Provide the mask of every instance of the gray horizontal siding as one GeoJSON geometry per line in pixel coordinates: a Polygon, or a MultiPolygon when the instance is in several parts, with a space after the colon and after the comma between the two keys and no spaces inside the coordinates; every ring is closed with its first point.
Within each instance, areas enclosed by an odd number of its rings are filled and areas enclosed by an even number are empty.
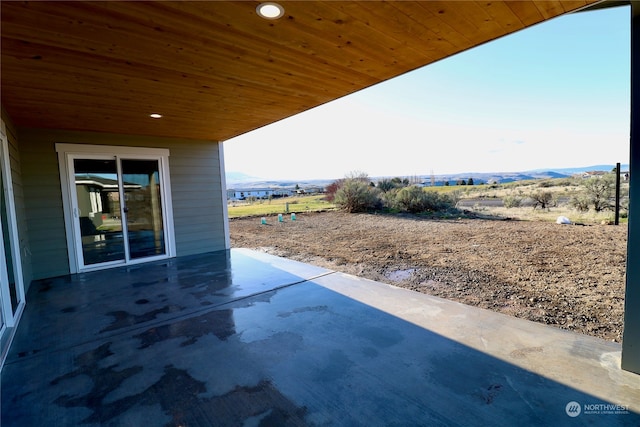
{"type": "Polygon", "coordinates": [[[174,212],[181,209],[192,210],[190,209],[207,208],[218,209],[222,205],[221,201],[212,199],[212,197],[207,197],[201,192],[182,191],[184,192],[176,192],[174,197],[172,198],[174,203],[179,206],[174,206],[174,212]]]}
{"type": "Polygon", "coordinates": [[[213,215],[204,215],[200,214],[191,216],[184,214],[180,216],[186,220],[181,227],[181,231],[180,235],[187,233],[195,226],[207,226],[202,230],[217,230],[221,225],[217,225],[212,222],[213,215]]]}
{"type": "Polygon", "coordinates": [[[176,247],[177,256],[225,249],[225,237],[218,146],[216,142],[86,133],[27,129],[20,129],[20,155],[29,166],[23,173],[25,177],[24,188],[27,201],[27,218],[31,236],[33,263],[37,268],[33,275],[37,278],[51,277],[69,272],[57,155],[54,143],[72,143],[170,149],[169,162],[176,247]]]}
{"type": "MultiPolygon", "coordinates": [[[[172,185],[174,180],[182,184],[181,190],[190,190],[196,188],[200,188],[204,191],[209,191],[213,186],[220,187],[220,182],[211,181],[213,174],[217,174],[219,172],[210,170],[205,173],[200,172],[200,175],[194,171],[189,171],[189,173],[172,173],[172,185]]],[[[171,172],[178,167],[175,166],[170,166],[171,172]]]]}
{"type": "Polygon", "coordinates": [[[184,242],[180,242],[181,250],[181,254],[185,256],[188,255],[193,255],[208,252],[218,251],[226,249],[224,242],[217,244],[213,242],[215,242],[212,238],[206,241],[211,242],[208,246],[204,246],[200,243],[195,243],[195,240],[188,240],[184,242]]]}
{"type": "Polygon", "coordinates": [[[223,212],[218,148],[217,144],[204,145],[191,143],[182,145],[172,152],[169,160],[171,172],[172,195],[174,211],[174,220],[176,232],[176,247],[179,254],[192,254],[225,249],[225,233],[223,225],[223,212]]]}
{"type": "Polygon", "coordinates": [[[30,132],[23,132],[19,129],[19,143],[20,155],[23,162],[22,166],[23,186],[25,201],[25,208],[31,253],[33,276],[37,279],[68,274],[69,270],[65,232],[57,157],[54,148],[54,143],[45,136],[30,132]]]}
{"type": "Polygon", "coordinates": [[[197,236],[205,235],[211,237],[208,241],[212,243],[208,246],[208,250],[198,252],[207,252],[211,250],[220,250],[225,248],[217,244],[213,238],[222,230],[207,226],[203,224],[199,226],[196,224],[191,227],[187,230],[181,234],[181,244],[187,247],[197,247],[194,243],[197,236]]]}

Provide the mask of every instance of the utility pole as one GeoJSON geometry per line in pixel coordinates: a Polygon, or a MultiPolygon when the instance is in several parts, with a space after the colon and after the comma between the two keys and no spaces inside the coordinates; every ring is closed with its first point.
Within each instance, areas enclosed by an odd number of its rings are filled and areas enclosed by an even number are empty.
{"type": "Polygon", "coordinates": [[[620,184],[621,164],[616,162],[616,174],[615,197],[615,215],[614,224],[619,226],[620,204],[620,184]]]}

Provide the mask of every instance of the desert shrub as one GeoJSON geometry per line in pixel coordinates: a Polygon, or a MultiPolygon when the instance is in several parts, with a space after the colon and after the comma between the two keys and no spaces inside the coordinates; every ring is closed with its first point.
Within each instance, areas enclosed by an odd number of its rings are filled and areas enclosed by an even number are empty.
{"type": "Polygon", "coordinates": [[[325,194],[325,199],[329,202],[334,202],[335,196],[337,192],[341,187],[347,180],[360,181],[365,183],[371,186],[376,186],[372,181],[371,183],[367,174],[363,172],[356,171],[348,173],[343,179],[339,179],[333,182],[326,187],[324,192],[325,194]]]}
{"type": "Polygon", "coordinates": [[[400,188],[406,187],[411,185],[409,178],[394,177],[390,179],[386,178],[382,179],[383,180],[378,181],[377,185],[379,189],[385,192],[395,189],[400,188]]]}
{"type": "Polygon", "coordinates": [[[523,199],[520,197],[512,195],[508,195],[503,198],[503,203],[506,208],[516,208],[521,206],[523,199]]]}
{"type": "Polygon", "coordinates": [[[442,197],[450,208],[455,207],[462,197],[462,191],[460,190],[454,190],[456,191],[449,192],[445,194],[442,194],[442,197]]]}
{"type": "Polygon", "coordinates": [[[370,179],[367,173],[366,172],[358,171],[353,171],[347,174],[346,174],[344,179],[347,180],[353,180],[360,181],[364,182],[368,184],[370,183],[370,179]]]}
{"type": "Polygon", "coordinates": [[[385,193],[392,190],[396,188],[396,184],[390,179],[385,178],[379,181],[378,180],[377,186],[381,191],[385,193]]]}
{"type": "Polygon", "coordinates": [[[566,178],[550,178],[541,180],[537,180],[537,184],[536,184],[538,188],[563,187],[572,186],[576,185],[575,178],[568,177],[566,178]]]}
{"type": "MultiPolygon", "coordinates": [[[[581,182],[582,191],[570,198],[569,205],[579,211],[585,212],[592,208],[596,212],[600,212],[604,210],[614,209],[615,205],[613,200],[615,196],[615,185],[616,175],[611,173],[604,175],[591,177],[581,182]]],[[[621,195],[623,198],[620,205],[625,209],[625,191],[621,190],[621,195]]]]}
{"type": "Polygon", "coordinates": [[[401,188],[396,194],[394,207],[405,212],[417,213],[425,210],[426,200],[425,193],[422,188],[415,186],[401,188]]]}
{"type": "Polygon", "coordinates": [[[450,195],[443,194],[433,191],[425,191],[425,211],[429,211],[433,212],[440,211],[444,211],[455,207],[456,204],[460,197],[460,192],[455,192],[448,194],[450,195]]]}
{"type": "Polygon", "coordinates": [[[621,190],[621,193],[620,208],[624,210],[629,210],[629,208],[628,187],[627,189],[621,190]]]}
{"type": "Polygon", "coordinates": [[[351,213],[368,211],[379,207],[381,203],[376,188],[370,186],[368,181],[356,178],[346,178],[336,192],[333,201],[338,208],[351,213]]]}
{"type": "Polygon", "coordinates": [[[391,207],[400,211],[413,213],[428,212],[434,212],[446,210],[454,206],[451,198],[434,191],[426,191],[420,187],[416,186],[400,188],[395,194],[395,198],[391,202],[391,207]]]}
{"type": "Polygon", "coordinates": [[[554,197],[552,193],[547,191],[537,191],[532,193],[528,196],[534,201],[534,209],[539,206],[542,209],[547,209],[554,204],[554,197]]]}
{"type": "Polygon", "coordinates": [[[390,209],[396,209],[395,200],[396,200],[396,196],[399,190],[400,189],[394,188],[392,189],[387,191],[380,194],[381,204],[382,202],[383,207],[390,209]]]}
{"type": "Polygon", "coordinates": [[[555,186],[565,187],[574,186],[577,184],[575,178],[567,177],[569,178],[558,178],[553,181],[555,186]]]}
{"type": "Polygon", "coordinates": [[[589,210],[589,206],[590,204],[589,200],[586,196],[582,194],[578,194],[571,197],[569,201],[569,205],[573,208],[580,212],[586,212],[589,210]]]}
{"type": "Polygon", "coordinates": [[[338,190],[341,186],[344,181],[344,179],[340,179],[335,181],[328,185],[325,189],[325,199],[329,202],[333,202],[335,197],[335,195],[338,190]]]}
{"type": "Polygon", "coordinates": [[[613,207],[611,201],[615,194],[615,182],[616,174],[608,174],[600,177],[592,177],[585,180],[583,185],[584,187],[584,194],[586,198],[588,198],[590,206],[592,206],[596,212],[612,208],[613,207]]]}

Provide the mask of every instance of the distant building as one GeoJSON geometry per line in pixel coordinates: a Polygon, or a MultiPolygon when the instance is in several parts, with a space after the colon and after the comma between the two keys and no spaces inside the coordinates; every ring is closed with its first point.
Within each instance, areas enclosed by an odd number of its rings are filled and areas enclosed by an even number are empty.
{"type": "MultiPolygon", "coordinates": [[[[593,177],[600,177],[604,176],[608,174],[608,172],[602,171],[589,171],[582,174],[581,175],[582,179],[587,179],[593,177]]],[[[630,178],[630,172],[628,171],[621,171],[620,174],[621,180],[624,182],[628,182],[630,178]]]]}
{"type": "Polygon", "coordinates": [[[250,188],[246,189],[227,189],[227,200],[245,200],[249,198],[263,199],[283,197],[289,197],[293,191],[286,189],[258,188],[250,188]]]}
{"type": "Polygon", "coordinates": [[[323,193],[325,192],[325,188],[320,186],[308,186],[310,187],[305,187],[303,190],[305,194],[318,194],[323,193]]]}
{"type": "Polygon", "coordinates": [[[585,179],[587,179],[593,177],[598,177],[603,176],[608,172],[602,171],[587,171],[582,174],[582,178],[585,179]]]}

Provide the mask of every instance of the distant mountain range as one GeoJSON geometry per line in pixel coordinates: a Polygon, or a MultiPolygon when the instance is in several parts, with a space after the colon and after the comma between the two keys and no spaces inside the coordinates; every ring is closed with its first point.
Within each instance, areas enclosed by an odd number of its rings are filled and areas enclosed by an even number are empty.
{"type": "MultiPolygon", "coordinates": [[[[546,172],[553,172],[562,174],[568,176],[581,173],[592,171],[612,171],[615,167],[615,165],[609,164],[601,164],[599,165],[594,165],[585,167],[569,168],[553,169],[546,172]]],[[[629,165],[627,164],[621,164],[621,171],[629,171],[629,165]]],[[[539,172],[543,171],[542,169],[531,172],[539,172]]]]}
{"type": "MultiPolygon", "coordinates": [[[[494,182],[504,183],[523,180],[542,179],[570,177],[577,174],[581,174],[591,171],[612,171],[616,165],[610,165],[602,164],[583,167],[548,169],[541,169],[519,172],[498,172],[484,173],[468,172],[455,174],[435,176],[436,182],[448,180],[454,182],[460,179],[467,179],[472,178],[476,184],[489,182],[493,180],[494,182]]],[[[621,164],[621,171],[629,171],[629,164],[621,164]]]]}
{"type": "MultiPolygon", "coordinates": [[[[602,164],[583,167],[567,168],[541,169],[519,172],[469,172],[450,174],[434,175],[435,185],[441,185],[446,181],[453,183],[459,180],[472,178],[475,184],[485,183],[493,181],[500,183],[504,183],[523,180],[561,178],[592,171],[610,171],[614,169],[615,165],[602,164]]],[[[297,184],[300,188],[319,187],[325,187],[333,182],[336,178],[308,180],[273,180],[263,179],[240,172],[226,172],[227,189],[240,188],[246,189],[255,188],[294,188],[297,184]]],[[[431,182],[431,175],[420,175],[416,177],[426,183],[431,182]]],[[[384,178],[393,178],[393,176],[370,177],[375,182],[384,178]]],[[[622,164],[621,171],[629,171],[629,164],[622,164]]],[[[414,176],[406,176],[411,179],[417,178],[414,176]]]]}

